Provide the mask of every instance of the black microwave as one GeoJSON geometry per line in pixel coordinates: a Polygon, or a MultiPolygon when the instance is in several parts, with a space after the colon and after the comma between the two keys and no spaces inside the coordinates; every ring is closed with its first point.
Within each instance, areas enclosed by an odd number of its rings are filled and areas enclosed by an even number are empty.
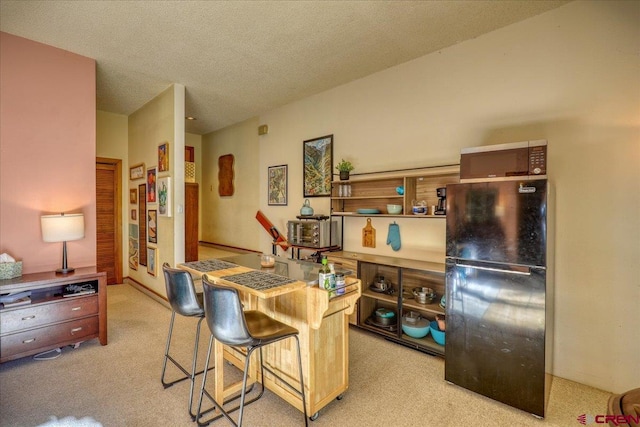
{"type": "Polygon", "coordinates": [[[460,182],[476,182],[490,180],[502,180],[543,179],[547,177],[547,140],[535,140],[479,147],[465,148],[461,150],[460,165],[460,182]]]}

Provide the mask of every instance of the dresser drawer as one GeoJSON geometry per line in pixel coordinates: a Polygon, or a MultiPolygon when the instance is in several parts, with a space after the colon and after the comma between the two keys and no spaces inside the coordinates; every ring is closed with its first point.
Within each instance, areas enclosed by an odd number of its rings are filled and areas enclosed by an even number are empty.
{"type": "Polygon", "coordinates": [[[0,360],[4,361],[13,356],[25,353],[29,353],[33,354],[34,350],[40,349],[60,347],[67,344],[82,341],[91,336],[97,336],[99,325],[98,317],[95,316],[86,318],[44,327],[27,331],[6,335],[0,336],[0,360]]]}
{"type": "Polygon", "coordinates": [[[93,295],[86,297],[74,297],[69,299],[59,300],[49,303],[38,304],[33,306],[24,307],[13,309],[6,309],[0,312],[0,334],[3,336],[15,332],[38,327],[44,325],[75,319],[87,316],[98,314],[98,295],[93,295]]]}

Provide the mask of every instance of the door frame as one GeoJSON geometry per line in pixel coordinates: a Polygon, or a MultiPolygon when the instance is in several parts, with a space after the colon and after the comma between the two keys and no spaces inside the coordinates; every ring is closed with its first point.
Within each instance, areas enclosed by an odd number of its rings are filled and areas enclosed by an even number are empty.
{"type": "Polygon", "coordinates": [[[115,273],[116,283],[123,283],[123,274],[122,229],[122,160],[118,159],[100,157],[96,157],[96,167],[100,164],[112,166],[114,167],[114,184],[115,192],[114,197],[115,201],[114,205],[115,231],[114,235],[115,237],[115,273]]]}

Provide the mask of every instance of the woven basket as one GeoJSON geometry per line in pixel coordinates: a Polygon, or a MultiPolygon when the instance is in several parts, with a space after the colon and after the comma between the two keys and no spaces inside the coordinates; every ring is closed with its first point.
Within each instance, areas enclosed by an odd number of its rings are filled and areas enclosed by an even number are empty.
{"type": "Polygon", "coordinates": [[[22,261],[18,261],[16,262],[8,262],[0,263],[0,280],[5,279],[9,279],[22,276],[22,261]]]}

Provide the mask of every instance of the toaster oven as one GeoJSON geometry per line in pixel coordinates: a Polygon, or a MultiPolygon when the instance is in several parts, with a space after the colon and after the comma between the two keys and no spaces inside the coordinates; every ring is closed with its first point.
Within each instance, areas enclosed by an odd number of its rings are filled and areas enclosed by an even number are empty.
{"type": "Polygon", "coordinates": [[[304,220],[292,220],[287,222],[287,238],[290,244],[313,248],[322,248],[340,245],[340,235],[337,221],[329,220],[302,219],[304,220]]]}

